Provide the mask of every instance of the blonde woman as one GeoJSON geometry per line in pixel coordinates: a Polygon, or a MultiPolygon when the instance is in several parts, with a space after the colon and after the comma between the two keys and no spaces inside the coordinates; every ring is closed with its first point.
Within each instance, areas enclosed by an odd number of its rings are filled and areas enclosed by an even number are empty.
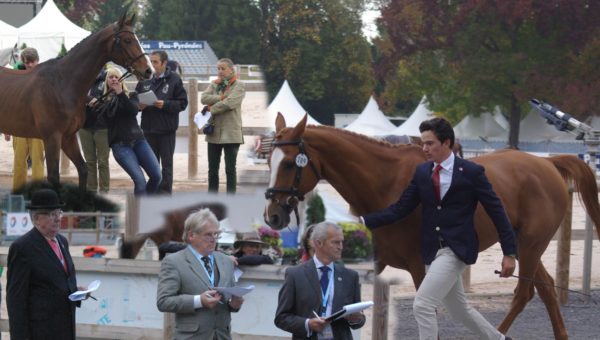
{"type": "Polygon", "coordinates": [[[212,114],[211,118],[214,124],[214,132],[206,136],[208,156],[208,192],[217,192],[219,185],[219,172],[221,156],[224,152],[225,168],[227,183],[226,189],[228,193],[235,193],[237,184],[236,163],[237,156],[240,145],[244,143],[242,131],[241,106],[246,93],[244,83],[238,80],[235,73],[234,65],[231,59],[224,58],[219,60],[217,64],[218,74],[218,79],[211,83],[203,93],[201,97],[202,104],[207,105],[212,114]]]}
{"type": "Polygon", "coordinates": [[[103,93],[108,94],[104,102],[105,109],[100,112],[106,116],[108,129],[108,141],[115,159],[123,169],[127,172],[134,182],[134,193],[138,195],[156,193],[160,184],[162,177],[158,161],[136,120],[138,109],[135,103],[130,100],[127,87],[120,80],[122,73],[118,68],[108,68],[103,93]],[[143,169],[149,178],[146,183],[143,169]]]}

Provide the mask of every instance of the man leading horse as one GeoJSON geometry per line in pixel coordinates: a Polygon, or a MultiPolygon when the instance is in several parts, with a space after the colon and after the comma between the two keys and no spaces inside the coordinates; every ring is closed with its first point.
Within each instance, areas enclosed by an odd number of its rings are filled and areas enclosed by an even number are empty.
{"type": "Polygon", "coordinates": [[[421,204],[422,210],[421,239],[421,254],[426,265],[427,271],[424,279],[417,291],[413,305],[413,311],[419,327],[420,339],[437,339],[438,331],[436,308],[443,304],[454,319],[462,322],[465,326],[482,339],[511,339],[504,336],[467,302],[461,277],[462,273],[467,266],[475,263],[478,255],[479,245],[477,234],[474,225],[474,216],[478,201],[480,202],[496,226],[503,253],[501,277],[510,277],[515,270],[516,244],[512,228],[503,206],[487,178],[483,166],[454,156],[452,149],[455,139],[453,129],[449,122],[442,118],[434,118],[421,123],[420,127],[423,150],[428,160],[418,166],[410,183],[397,202],[380,211],[364,215],[362,222],[371,229],[390,224],[408,215],[421,204]]]}

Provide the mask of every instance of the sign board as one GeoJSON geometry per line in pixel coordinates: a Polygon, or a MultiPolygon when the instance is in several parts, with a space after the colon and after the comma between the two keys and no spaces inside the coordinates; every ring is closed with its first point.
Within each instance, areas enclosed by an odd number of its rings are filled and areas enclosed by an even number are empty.
{"type": "Polygon", "coordinates": [[[195,50],[204,49],[205,41],[162,41],[150,40],[140,41],[141,46],[146,50],[195,50]]]}
{"type": "Polygon", "coordinates": [[[7,213],[7,226],[6,230],[7,236],[20,236],[24,234],[30,230],[33,226],[29,213],[7,213]]]}

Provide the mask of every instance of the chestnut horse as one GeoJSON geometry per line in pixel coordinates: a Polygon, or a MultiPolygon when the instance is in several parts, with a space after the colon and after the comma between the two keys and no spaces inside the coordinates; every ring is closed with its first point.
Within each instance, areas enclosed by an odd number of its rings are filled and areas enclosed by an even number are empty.
{"type": "MultiPolygon", "coordinates": [[[[266,222],[275,229],[283,229],[289,222],[289,214],[303,195],[312,190],[320,179],[326,179],[350,205],[354,212],[361,215],[383,209],[397,200],[413,176],[416,166],[427,160],[422,149],[413,145],[393,145],[343,130],[322,126],[306,126],[306,117],[293,128],[285,128],[285,119],[279,114],[276,120],[275,148],[270,159],[271,174],[265,213],[266,222]]],[[[471,159],[485,167],[487,175],[504,205],[517,237],[519,268],[519,275],[536,281],[518,280],[509,312],[497,329],[505,334],[517,316],[534,296],[534,286],[547,308],[556,340],[568,338],[557,301],[553,278],[548,273],[540,259],[565,216],[569,197],[565,178],[572,178],[588,212],[596,226],[600,226],[600,210],[597,185],[591,169],[576,157],[566,155],[544,158],[513,150],[504,150],[471,159]]],[[[378,274],[388,265],[406,270],[411,274],[415,287],[419,287],[425,275],[425,267],[421,257],[420,242],[421,209],[416,209],[412,214],[394,224],[373,230],[376,253],[376,270],[378,274]]],[[[482,207],[478,205],[475,221],[481,251],[496,243],[498,238],[495,228],[482,207]]]]}
{"type": "Polygon", "coordinates": [[[11,70],[0,67],[0,132],[21,137],[44,139],[48,180],[57,186],[59,182],[59,153],[61,148],[76,166],[79,178],[79,187],[83,192],[86,187],[87,172],[85,162],[80,152],[76,133],[84,123],[85,113],[86,95],[100,70],[108,61],[112,61],[128,69],[139,78],[148,78],[153,74],[153,69],[133,30],[135,15],[128,18],[124,14],[118,23],[112,24],[86,38],[67,53],[64,57],[51,60],[40,64],[31,71],[11,70]]]}

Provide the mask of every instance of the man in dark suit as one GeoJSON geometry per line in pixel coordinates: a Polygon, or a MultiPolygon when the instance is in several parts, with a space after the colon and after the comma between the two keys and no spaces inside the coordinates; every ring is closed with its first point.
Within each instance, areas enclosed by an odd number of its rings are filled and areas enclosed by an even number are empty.
{"type": "Polygon", "coordinates": [[[325,321],[322,317],[333,313],[341,309],[344,305],[360,302],[360,286],[357,272],[346,268],[342,265],[333,263],[341,258],[344,237],[340,227],[330,222],[323,222],[314,226],[311,236],[311,241],[315,251],[315,257],[300,265],[286,269],[285,281],[279,293],[278,305],[275,318],[275,325],[282,330],[292,333],[294,339],[352,339],[351,329],[357,329],[363,326],[365,322],[365,316],[361,313],[355,313],[331,322],[325,321]]]}
{"type": "Polygon", "coordinates": [[[34,228],[11,244],[8,255],[7,292],[7,305],[11,339],[75,339],[75,307],[80,305],[80,302],[73,302],[67,297],[77,290],[75,270],[68,247],[67,239],[59,234],[63,203],[60,202],[57,193],[50,189],[41,189],[33,193],[31,202],[28,206],[34,228]]]}
{"type": "Polygon", "coordinates": [[[175,327],[173,339],[223,340],[231,339],[231,317],[230,313],[239,311],[243,302],[243,298],[234,296],[228,298],[216,291],[213,287],[234,287],[234,263],[229,257],[222,253],[214,251],[220,235],[218,219],[207,207],[189,215],[184,224],[183,239],[187,245],[185,249],[166,256],[161,265],[157,293],[157,306],[160,311],[175,313],[175,327]]]}
{"type": "Polygon", "coordinates": [[[476,262],[479,245],[474,223],[474,213],[478,202],[482,204],[487,213],[496,226],[503,253],[501,277],[509,277],[515,270],[516,245],[512,228],[501,202],[495,193],[485,174],[484,167],[454,156],[452,149],[454,142],[454,132],[449,122],[442,118],[435,118],[424,122],[420,126],[423,149],[429,161],[418,166],[410,183],[396,203],[381,211],[362,216],[364,224],[371,229],[390,224],[409,214],[420,204],[422,208],[421,242],[423,259],[427,267],[427,273],[416,294],[413,309],[419,327],[420,339],[437,339],[438,335],[436,308],[443,304],[454,319],[460,321],[469,329],[483,339],[504,339],[505,337],[467,303],[461,279],[461,275],[466,266],[476,262]]]}

